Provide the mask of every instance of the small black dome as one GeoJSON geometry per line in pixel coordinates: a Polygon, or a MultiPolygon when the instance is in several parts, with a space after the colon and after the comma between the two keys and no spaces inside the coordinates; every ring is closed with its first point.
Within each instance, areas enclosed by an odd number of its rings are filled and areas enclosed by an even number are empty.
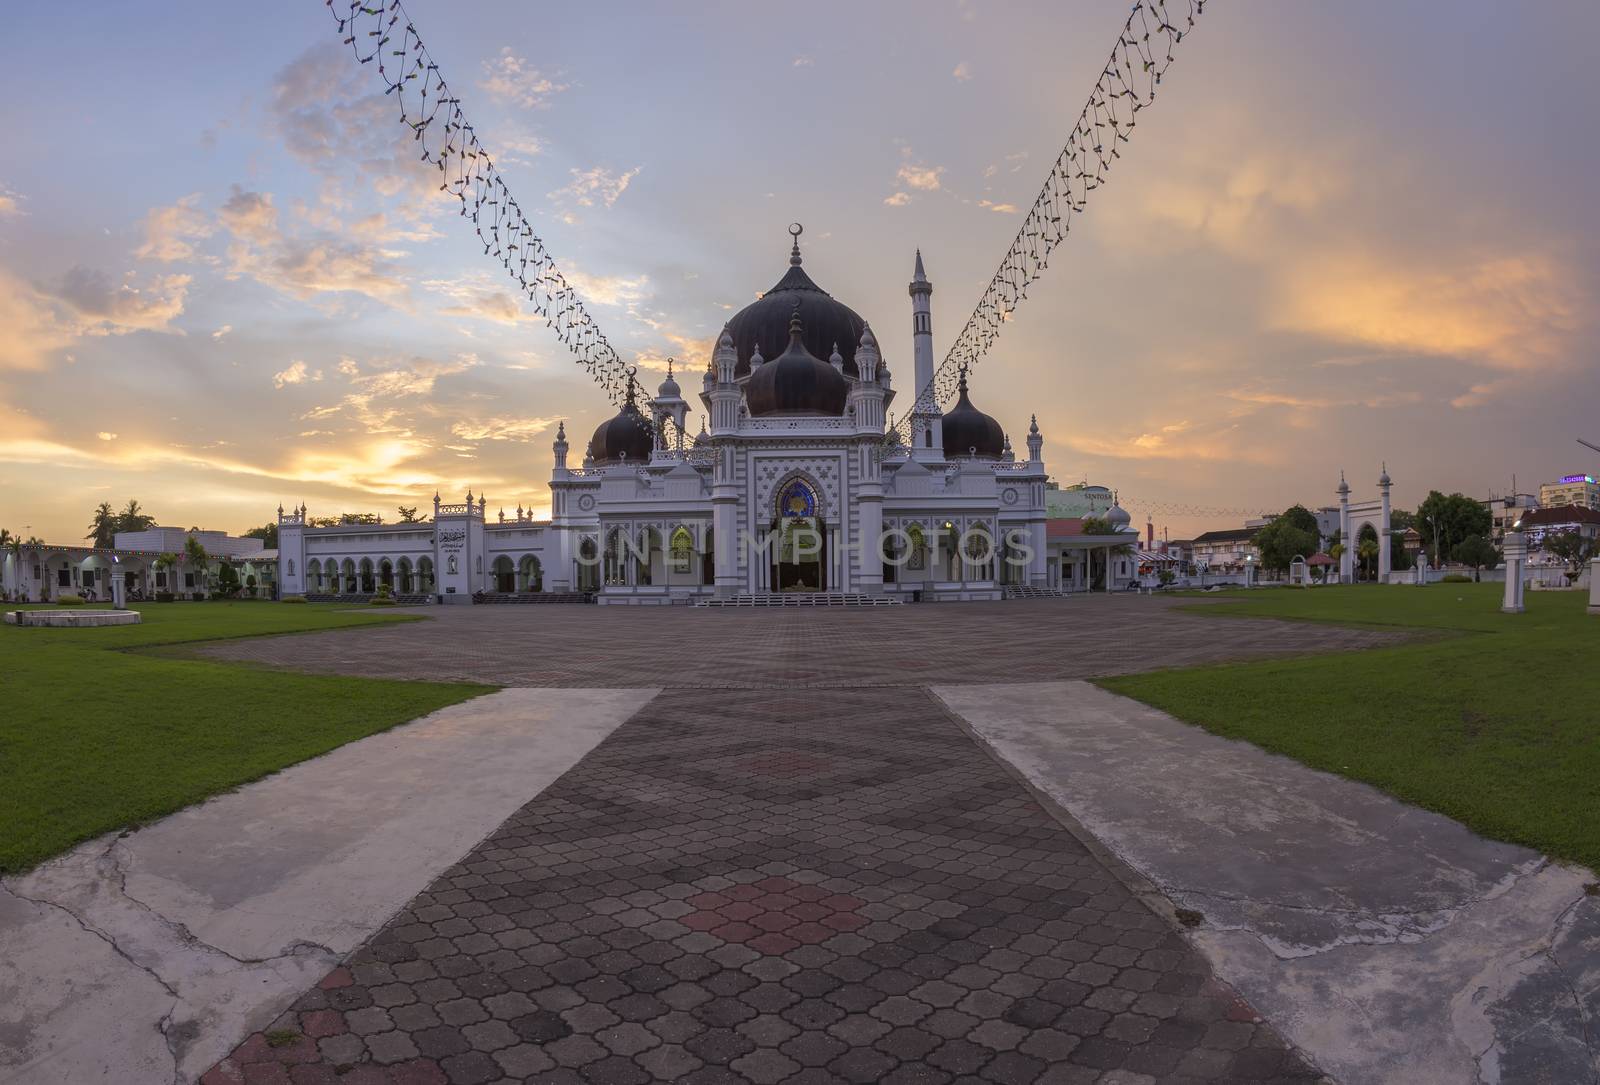
{"type": "Polygon", "coordinates": [[[624,406],[616,415],[599,425],[594,432],[589,444],[589,455],[598,464],[614,463],[625,459],[643,464],[649,462],[654,446],[653,428],[636,406],[633,386],[631,381],[624,406]]]}
{"type": "Polygon", "coordinates": [[[808,351],[804,343],[804,332],[798,306],[790,316],[788,348],[776,359],[765,362],[753,372],[745,385],[746,404],[752,416],[775,415],[816,415],[839,416],[844,413],[850,385],[845,377],[830,364],[808,351]]]}
{"type": "Polygon", "coordinates": [[[844,373],[852,378],[858,376],[854,353],[866,323],[858,314],[817,286],[801,267],[797,241],[791,255],[791,266],[778,282],[759,299],[738,312],[727,324],[737,350],[736,377],[749,374],[751,357],[758,344],[764,358],[771,359],[785,349],[789,336],[788,326],[792,314],[798,309],[803,326],[803,342],[809,353],[818,358],[829,358],[836,343],[844,362],[844,373]]]}
{"type": "Polygon", "coordinates": [[[1003,455],[1005,437],[1003,429],[995,419],[974,407],[969,398],[966,378],[963,370],[959,383],[959,397],[956,406],[942,417],[942,439],[946,457],[975,455],[979,458],[998,459],[1003,455]]]}

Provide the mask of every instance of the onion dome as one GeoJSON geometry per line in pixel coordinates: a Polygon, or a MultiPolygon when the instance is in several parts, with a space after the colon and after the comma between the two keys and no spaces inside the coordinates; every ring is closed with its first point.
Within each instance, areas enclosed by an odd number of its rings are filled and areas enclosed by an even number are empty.
{"type": "Polygon", "coordinates": [[[1004,453],[1005,437],[1002,427],[995,419],[975,408],[969,399],[965,365],[960,372],[958,402],[952,410],[944,414],[941,422],[943,444],[947,457],[974,456],[981,459],[1000,459],[1004,453]]]}
{"type": "Polygon", "coordinates": [[[1381,473],[1377,484],[1381,487],[1391,486],[1392,482],[1386,468],[1386,461],[1382,466],[1381,473]]]}
{"type": "Polygon", "coordinates": [[[641,463],[649,462],[654,446],[653,428],[636,406],[634,379],[630,376],[626,399],[623,407],[616,415],[596,428],[588,446],[588,457],[598,464],[616,463],[625,459],[641,463]]]}
{"type": "Polygon", "coordinates": [[[667,377],[658,388],[658,399],[664,399],[676,398],[681,396],[681,389],[673,375],[674,359],[668,358],[669,366],[667,377]]]}
{"type": "Polygon", "coordinates": [[[1119,506],[1117,495],[1113,492],[1113,503],[1105,517],[1113,532],[1119,532],[1128,527],[1131,521],[1130,514],[1119,506]]]}
{"type": "Polygon", "coordinates": [[[854,353],[866,323],[857,313],[832,297],[815,283],[802,269],[798,239],[801,229],[796,225],[789,231],[795,239],[790,256],[790,267],[777,283],[756,301],[736,314],[728,323],[737,352],[735,375],[741,378],[749,373],[751,356],[759,346],[761,356],[770,360],[784,350],[788,341],[790,316],[798,309],[803,327],[803,343],[809,354],[824,359],[828,358],[836,342],[843,361],[843,373],[853,378],[858,376],[854,353]]]}
{"type": "Polygon", "coordinates": [[[800,309],[797,305],[790,318],[788,346],[776,359],[757,365],[744,387],[746,404],[752,416],[777,415],[816,415],[839,416],[844,413],[850,385],[843,374],[807,349],[800,309]]]}

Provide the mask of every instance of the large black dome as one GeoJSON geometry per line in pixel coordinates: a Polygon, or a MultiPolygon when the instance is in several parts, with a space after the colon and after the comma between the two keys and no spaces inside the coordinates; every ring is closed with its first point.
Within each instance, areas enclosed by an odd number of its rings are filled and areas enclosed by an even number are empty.
{"type": "Polygon", "coordinates": [[[763,358],[771,360],[787,348],[790,318],[797,310],[802,322],[804,346],[811,355],[823,359],[831,357],[835,344],[844,361],[844,373],[851,377],[859,376],[854,357],[865,323],[858,314],[817,286],[802,269],[797,243],[791,254],[791,266],[779,281],[759,299],[738,312],[727,324],[737,351],[736,377],[749,374],[751,356],[758,344],[763,358]]]}
{"type": "Polygon", "coordinates": [[[969,399],[966,377],[963,370],[959,384],[959,397],[956,406],[942,416],[942,437],[945,456],[952,457],[974,455],[979,458],[998,459],[1003,455],[1005,437],[1003,429],[994,418],[978,410],[969,399]]]}
{"type": "Polygon", "coordinates": [[[653,428],[636,406],[631,383],[625,405],[616,415],[599,425],[594,432],[589,444],[589,455],[596,463],[605,464],[626,460],[643,464],[649,461],[654,447],[653,428]]]}
{"type": "Polygon", "coordinates": [[[841,416],[844,412],[849,392],[848,380],[829,363],[811,353],[805,346],[802,322],[797,308],[790,317],[787,347],[776,359],[765,362],[753,371],[744,388],[746,404],[752,416],[777,415],[816,415],[841,416]]]}

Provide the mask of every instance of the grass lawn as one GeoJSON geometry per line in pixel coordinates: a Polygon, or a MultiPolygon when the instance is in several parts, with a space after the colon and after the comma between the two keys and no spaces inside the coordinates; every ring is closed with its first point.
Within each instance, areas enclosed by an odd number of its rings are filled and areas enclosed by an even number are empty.
{"type": "Polygon", "coordinates": [[[1255,591],[1194,608],[1207,613],[1424,628],[1440,633],[1407,646],[1304,658],[1165,671],[1104,679],[1101,686],[1147,703],[1217,734],[1240,738],[1324,770],[1367,782],[1407,801],[1449,815],[1487,836],[1522,844],[1600,870],[1600,619],[1586,615],[1587,592],[1528,592],[1525,615],[1500,614],[1501,584],[1440,584],[1427,587],[1359,586],[1255,591]]]}
{"type": "Polygon", "coordinates": [[[14,873],[108,830],[139,824],[348,742],[489,691],[490,687],[296,674],[218,662],[156,657],[121,650],[214,639],[337,628],[411,619],[402,613],[341,611],[337,606],[215,602],[142,605],[141,625],[86,629],[24,629],[0,624],[0,872],[14,873]]]}

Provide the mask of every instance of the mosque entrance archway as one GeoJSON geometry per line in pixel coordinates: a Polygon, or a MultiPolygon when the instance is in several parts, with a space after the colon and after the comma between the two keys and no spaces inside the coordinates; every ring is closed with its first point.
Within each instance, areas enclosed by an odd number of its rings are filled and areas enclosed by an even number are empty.
{"type": "Polygon", "coordinates": [[[776,591],[827,592],[828,544],[829,533],[820,512],[820,504],[815,488],[804,478],[793,478],[786,482],[778,491],[776,514],[772,524],[774,539],[772,550],[771,582],[776,591]]]}
{"type": "Polygon", "coordinates": [[[495,589],[498,593],[511,594],[516,591],[516,571],[510,558],[503,555],[496,558],[493,565],[493,570],[495,578],[495,589]]]}

